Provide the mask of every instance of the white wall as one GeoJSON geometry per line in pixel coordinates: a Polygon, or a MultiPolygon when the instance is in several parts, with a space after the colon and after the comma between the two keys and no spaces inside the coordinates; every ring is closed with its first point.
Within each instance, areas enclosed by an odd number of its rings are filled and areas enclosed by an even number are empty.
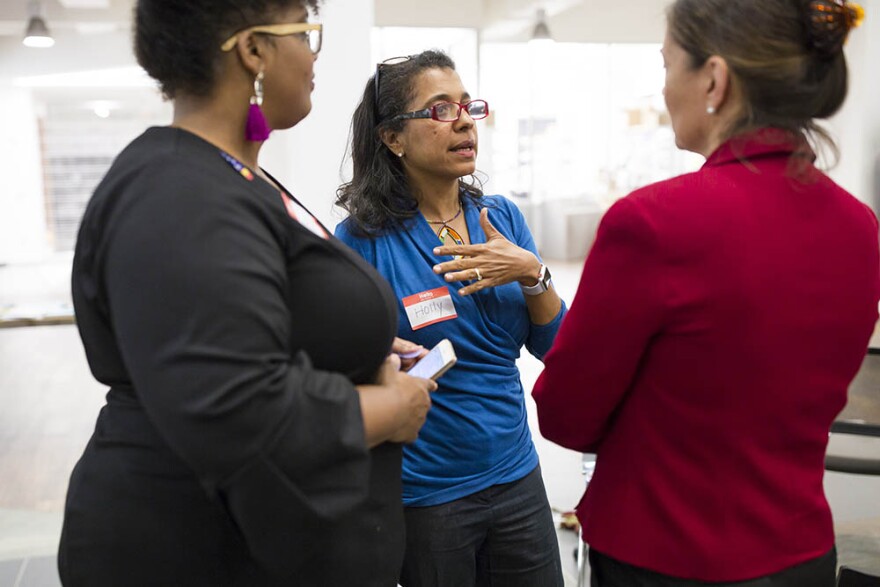
{"type": "Polygon", "coordinates": [[[849,67],[850,84],[848,98],[840,113],[829,122],[841,152],[839,165],[831,170],[831,176],[845,188],[864,201],[874,207],[875,211],[880,210],[880,97],[880,68],[880,0],[863,0],[867,16],[862,27],[853,31],[845,49],[849,67]]]}
{"type": "MultiPolygon", "coordinates": [[[[53,253],[46,220],[38,113],[45,101],[37,95],[46,89],[35,90],[16,86],[20,78],[122,67],[136,65],[131,47],[130,33],[124,30],[98,34],[79,35],[69,29],[55,32],[56,45],[49,50],[22,47],[20,36],[0,36],[0,167],[4,180],[0,195],[0,262],[21,262],[42,260],[53,253]]],[[[68,100],[72,103],[81,98],[81,87],[58,101],[68,100]]]]}
{"type": "Polygon", "coordinates": [[[585,2],[574,4],[571,8],[556,15],[551,14],[548,24],[555,40],[563,42],[616,43],[662,43],[665,32],[665,8],[672,0],[626,0],[613,2],[585,2]]]}
{"type": "MultiPolygon", "coordinates": [[[[433,9],[428,8],[424,3],[411,0],[374,0],[376,26],[425,27],[479,27],[484,24],[485,5],[499,0],[448,0],[438,5],[433,9]]],[[[515,0],[520,4],[531,0],[515,0]]],[[[328,5],[334,3],[338,0],[329,0],[328,5]]],[[[509,3],[511,0],[502,0],[509,3]]]]}
{"type": "Polygon", "coordinates": [[[39,143],[39,131],[31,93],[26,90],[0,86],[0,169],[3,179],[0,191],[0,263],[33,261],[44,257],[49,251],[49,244],[47,240],[39,143]]]}
{"type": "Polygon", "coordinates": [[[322,7],[319,19],[324,25],[323,47],[315,66],[315,89],[312,97],[313,107],[310,115],[293,129],[274,134],[262,149],[260,164],[277,178],[321,221],[332,230],[340,219],[332,210],[336,190],[341,183],[340,170],[348,139],[351,116],[373,67],[370,56],[370,36],[374,18],[372,2],[361,0],[332,0],[322,7]]]}
{"type": "MultiPolygon", "coordinates": [[[[47,91],[41,89],[40,98],[34,99],[35,92],[12,86],[13,79],[48,74],[85,71],[136,65],[127,30],[105,34],[78,36],[71,32],[58,33],[56,47],[45,51],[23,48],[18,38],[0,37],[0,158],[4,179],[0,197],[0,263],[36,260],[52,255],[51,244],[47,238],[36,109],[47,91]]],[[[361,90],[373,67],[370,56],[370,36],[373,23],[373,3],[360,0],[334,0],[323,6],[319,18],[325,25],[323,49],[316,64],[316,88],[313,95],[313,110],[309,117],[294,129],[274,134],[264,149],[260,163],[275,175],[332,230],[338,220],[331,212],[346,146],[351,115],[361,90]]],[[[54,89],[49,99],[57,103],[79,103],[87,89],[54,89]]],[[[150,92],[150,100],[156,101],[153,90],[143,89],[150,92]]],[[[101,95],[113,89],[95,89],[101,95]]]]}
{"type": "Polygon", "coordinates": [[[127,29],[108,33],[88,34],[78,34],[73,31],[57,31],[53,33],[57,43],[50,49],[37,49],[24,47],[19,36],[0,36],[0,78],[6,79],[31,76],[118,67],[135,64],[130,33],[127,29]]]}

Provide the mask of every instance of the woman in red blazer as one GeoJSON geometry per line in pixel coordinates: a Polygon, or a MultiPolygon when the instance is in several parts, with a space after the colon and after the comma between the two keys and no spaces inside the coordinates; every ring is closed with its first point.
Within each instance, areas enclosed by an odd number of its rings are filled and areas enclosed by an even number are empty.
{"type": "Polygon", "coordinates": [[[880,281],[877,220],[874,213],[814,167],[809,138],[831,142],[813,121],[836,113],[845,98],[847,72],[841,44],[861,16],[859,7],[840,1],[678,0],[670,7],[663,53],[666,70],[665,96],[678,146],[708,157],[700,171],[639,189],[611,207],[603,219],[574,301],[534,389],[542,434],[562,446],[599,455],[595,474],[577,510],[590,551],[593,585],[658,586],[717,584],[815,586],[833,585],[836,559],[831,513],[823,492],[823,462],[830,424],[846,403],[847,389],[862,361],[877,315],[880,281]]]}

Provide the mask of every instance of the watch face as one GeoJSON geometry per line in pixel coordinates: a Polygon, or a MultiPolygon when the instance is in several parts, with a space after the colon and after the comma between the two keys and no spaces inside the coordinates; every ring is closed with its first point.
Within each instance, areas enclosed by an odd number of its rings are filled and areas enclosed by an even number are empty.
{"type": "Polygon", "coordinates": [[[551,277],[550,272],[546,265],[542,264],[539,271],[538,281],[535,285],[529,286],[521,286],[522,290],[528,295],[538,295],[548,290],[550,286],[550,281],[551,277]]]}

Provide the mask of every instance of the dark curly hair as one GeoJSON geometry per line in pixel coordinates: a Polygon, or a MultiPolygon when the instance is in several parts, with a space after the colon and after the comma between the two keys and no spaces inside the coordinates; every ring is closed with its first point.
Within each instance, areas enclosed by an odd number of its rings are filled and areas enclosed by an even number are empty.
{"type": "Polygon", "coordinates": [[[731,71],[733,84],[739,88],[744,98],[744,110],[727,131],[727,138],[758,128],[771,127],[782,129],[804,140],[813,139],[830,148],[836,159],[838,151],[830,135],[813,121],[831,116],[839,110],[847,95],[848,73],[842,46],[853,24],[847,3],[835,0],[676,0],[667,11],[670,36],[690,55],[693,68],[701,67],[712,54],[724,57],[731,71]],[[817,12],[819,4],[835,8],[834,12],[823,12],[820,27],[817,12]],[[832,14],[836,20],[828,20],[832,14]]]}
{"type": "Polygon", "coordinates": [[[159,82],[162,93],[170,100],[181,93],[199,96],[206,96],[213,87],[221,55],[220,44],[236,32],[255,25],[272,23],[279,13],[289,8],[304,7],[316,13],[322,0],[137,0],[134,21],[134,47],[137,60],[150,76],[159,82]]]}
{"type": "MultiPolygon", "coordinates": [[[[353,116],[349,141],[353,170],[352,179],[337,190],[336,204],[347,211],[354,223],[353,231],[363,236],[371,236],[396,227],[418,213],[418,204],[411,191],[401,161],[386,148],[380,134],[383,130],[401,131],[408,120],[389,120],[396,115],[404,112],[414,96],[416,78],[423,71],[434,68],[455,70],[455,64],[449,56],[438,50],[429,50],[412,56],[402,63],[377,67],[377,73],[369,79],[353,116]],[[375,75],[379,75],[378,104],[376,98],[375,75]]],[[[478,203],[483,194],[480,182],[475,176],[459,180],[462,196],[478,203]]]]}

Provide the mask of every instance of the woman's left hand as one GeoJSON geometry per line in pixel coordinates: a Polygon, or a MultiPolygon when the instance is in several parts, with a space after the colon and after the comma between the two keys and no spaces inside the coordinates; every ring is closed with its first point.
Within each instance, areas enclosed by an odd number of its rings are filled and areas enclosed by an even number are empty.
{"type": "Polygon", "coordinates": [[[392,344],[391,353],[398,355],[401,360],[401,370],[406,371],[408,370],[423,357],[428,354],[428,349],[422,346],[407,340],[395,337],[392,344]]]}
{"type": "Polygon", "coordinates": [[[524,285],[534,285],[539,280],[540,262],[533,253],[516,245],[505,238],[491,223],[488,218],[488,209],[483,208],[480,215],[480,224],[486,236],[486,244],[439,246],[432,251],[438,256],[461,255],[462,258],[441,263],[433,267],[435,273],[444,275],[446,282],[471,281],[471,283],[458,291],[459,295],[468,295],[489,287],[494,287],[517,281],[524,285]]]}

